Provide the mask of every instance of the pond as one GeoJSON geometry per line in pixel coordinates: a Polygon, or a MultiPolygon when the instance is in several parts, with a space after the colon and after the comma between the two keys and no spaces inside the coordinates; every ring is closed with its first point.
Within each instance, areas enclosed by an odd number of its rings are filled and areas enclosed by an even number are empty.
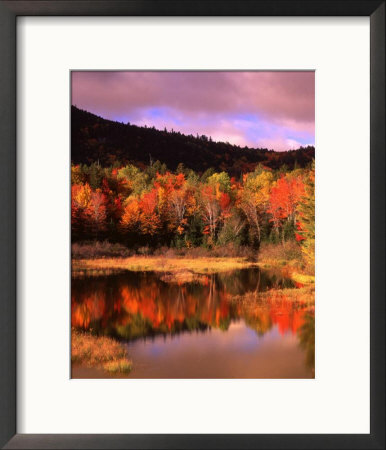
{"type": "MultiPolygon", "coordinates": [[[[79,277],[72,278],[72,298],[71,305],[72,327],[90,331],[95,334],[114,337],[124,343],[133,362],[133,371],[123,377],[134,378],[314,378],[314,316],[312,308],[306,303],[295,302],[289,298],[274,295],[278,289],[296,289],[292,281],[279,275],[266,272],[255,267],[229,272],[195,276],[193,280],[185,281],[166,274],[151,272],[124,272],[107,276],[79,277]],[[261,300],[259,294],[264,292],[269,293],[261,300]]],[[[72,374],[73,378],[107,377],[106,373],[83,367],[73,367],[72,374]]]]}

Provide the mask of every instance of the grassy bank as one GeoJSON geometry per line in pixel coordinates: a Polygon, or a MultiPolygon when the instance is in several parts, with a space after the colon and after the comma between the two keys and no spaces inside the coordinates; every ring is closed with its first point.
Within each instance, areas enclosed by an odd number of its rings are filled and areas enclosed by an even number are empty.
{"type": "Polygon", "coordinates": [[[313,307],[315,300],[315,292],[314,285],[310,284],[301,288],[285,289],[274,289],[263,292],[249,292],[243,295],[234,296],[229,300],[235,303],[239,303],[245,306],[257,304],[257,302],[262,303],[266,302],[271,304],[276,302],[287,301],[295,302],[308,305],[313,307]]]}
{"type": "Polygon", "coordinates": [[[211,247],[200,246],[198,247],[183,247],[179,248],[163,246],[154,248],[147,246],[141,246],[133,248],[128,248],[118,243],[111,243],[107,241],[86,241],[82,242],[73,243],[71,247],[72,260],[82,260],[104,258],[124,258],[136,256],[147,256],[175,258],[183,257],[192,259],[197,258],[211,257],[220,258],[247,258],[251,260],[256,260],[257,256],[257,251],[253,248],[249,246],[242,246],[232,243],[211,247]]]}
{"type": "Polygon", "coordinates": [[[187,282],[196,280],[200,275],[234,270],[258,266],[271,271],[276,271],[296,282],[300,287],[307,285],[313,287],[315,280],[313,269],[304,264],[300,247],[295,241],[288,241],[283,243],[275,244],[263,243],[258,253],[252,249],[240,248],[236,251],[234,246],[228,246],[211,249],[195,248],[181,250],[166,248],[155,249],[152,254],[147,254],[148,248],[142,250],[145,254],[126,254],[129,250],[116,244],[103,243],[74,244],[72,250],[72,272],[73,276],[108,275],[124,270],[137,271],[153,271],[162,273],[165,282],[187,282]]]}
{"type": "Polygon", "coordinates": [[[315,301],[315,277],[313,273],[313,268],[308,267],[304,264],[300,247],[294,241],[290,241],[283,244],[263,244],[260,250],[258,258],[258,265],[262,268],[273,272],[277,271],[294,281],[297,288],[285,289],[272,289],[265,292],[249,292],[244,295],[233,296],[230,300],[233,302],[240,303],[244,306],[252,305],[258,302],[265,303],[263,302],[291,301],[309,305],[313,310],[315,301]]]}
{"type": "Polygon", "coordinates": [[[283,244],[263,244],[258,255],[258,265],[264,269],[274,269],[279,270],[294,281],[302,285],[308,285],[313,286],[315,281],[314,268],[308,267],[304,264],[300,247],[295,241],[288,241],[283,244]]]}
{"type": "Polygon", "coordinates": [[[72,270],[73,274],[81,273],[86,274],[101,273],[105,270],[110,271],[119,270],[142,271],[152,271],[161,272],[180,273],[189,271],[194,274],[204,274],[234,270],[256,266],[255,262],[248,261],[247,258],[219,258],[211,257],[191,258],[181,257],[183,258],[171,257],[173,258],[158,256],[135,256],[127,258],[106,258],[94,259],[72,260],[72,270]]]}
{"type": "Polygon", "coordinates": [[[71,337],[71,359],[72,363],[83,365],[88,367],[101,368],[108,372],[115,373],[119,372],[124,373],[130,372],[132,368],[132,363],[128,356],[124,347],[118,342],[113,339],[106,337],[98,337],[90,334],[72,330],[71,337]]]}

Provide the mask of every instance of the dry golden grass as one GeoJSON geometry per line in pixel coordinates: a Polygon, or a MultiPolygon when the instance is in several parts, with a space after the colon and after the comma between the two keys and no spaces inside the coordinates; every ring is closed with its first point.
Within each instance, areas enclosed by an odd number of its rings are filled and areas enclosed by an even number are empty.
{"type": "Polygon", "coordinates": [[[101,367],[111,372],[129,372],[132,367],[132,363],[128,358],[125,348],[118,342],[111,338],[105,337],[99,337],[86,333],[72,330],[71,337],[71,360],[73,363],[77,363],[85,365],[89,367],[101,367]]]}
{"type": "Polygon", "coordinates": [[[259,266],[266,269],[280,269],[288,277],[294,281],[303,285],[309,285],[313,288],[315,281],[315,277],[313,272],[314,268],[307,267],[303,260],[300,247],[295,241],[289,241],[282,244],[263,244],[259,252],[258,259],[259,266]]]}
{"type": "Polygon", "coordinates": [[[292,270],[291,277],[295,282],[305,285],[314,285],[315,283],[315,276],[313,275],[308,275],[304,273],[300,273],[292,270]]]}
{"type": "Polygon", "coordinates": [[[262,243],[259,252],[259,259],[262,258],[283,259],[302,259],[302,254],[301,249],[298,243],[292,240],[290,240],[283,243],[275,243],[277,244],[269,243],[262,243]]]}
{"type": "Polygon", "coordinates": [[[301,288],[284,289],[276,290],[271,290],[261,293],[261,298],[264,300],[274,301],[277,300],[289,300],[298,302],[303,303],[315,303],[315,289],[313,285],[308,285],[301,288]]]}
{"type": "Polygon", "coordinates": [[[315,277],[310,274],[306,274],[300,246],[295,241],[289,241],[282,244],[263,244],[260,249],[258,257],[258,265],[262,268],[275,272],[279,272],[286,277],[290,278],[294,281],[297,288],[285,289],[274,289],[264,292],[252,293],[248,293],[242,296],[235,296],[230,300],[247,304],[252,304],[258,302],[268,302],[285,300],[313,305],[315,301],[315,277]]]}
{"type": "Polygon", "coordinates": [[[126,258],[111,258],[72,260],[72,273],[81,272],[91,274],[94,272],[99,274],[103,270],[118,270],[143,271],[172,272],[190,271],[196,274],[205,274],[218,272],[222,272],[256,266],[256,263],[251,262],[244,258],[222,258],[212,257],[190,258],[170,258],[159,256],[135,256],[126,258]]]}
{"type": "Polygon", "coordinates": [[[169,273],[168,272],[161,276],[160,279],[165,282],[170,283],[175,283],[179,284],[195,282],[201,282],[207,280],[207,276],[202,274],[198,274],[186,269],[177,270],[169,273]]]}
{"type": "Polygon", "coordinates": [[[265,265],[269,266],[271,265],[280,266],[289,265],[287,264],[296,265],[300,265],[302,260],[302,255],[300,247],[296,242],[292,241],[288,241],[283,244],[262,244],[258,254],[258,260],[261,265],[265,265]]]}
{"type": "Polygon", "coordinates": [[[130,372],[132,368],[132,362],[124,358],[123,359],[110,361],[103,364],[103,368],[107,371],[113,373],[121,372],[122,373],[126,373],[130,372]]]}
{"type": "Polygon", "coordinates": [[[244,305],[253,304],[257,302],[266,302],[273,303],[279,301],[290,301],[302,303],[310,305],[314,305],[315,299],[315,290],[313,285],[309,285],[301,288],[281,289],[274,289],[263,292],[250,292],[243,295],[233,296],[230,300],[244,305]]]}

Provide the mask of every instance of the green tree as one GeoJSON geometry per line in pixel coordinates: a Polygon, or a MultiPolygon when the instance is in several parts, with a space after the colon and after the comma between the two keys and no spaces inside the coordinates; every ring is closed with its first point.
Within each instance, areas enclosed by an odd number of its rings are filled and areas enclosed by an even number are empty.
{"type": "Polygon", "coordinates": [[[311,170],[305,180],[305,194],[302,199],[297,208],[298,216],[296,238],[301,244],[303,254],[306,262],[312,270],[314,270],[315,262],[315,169],[314,162],[311,170]]]}
{"type": "Polygon", "coordinates": [[[219,173],[215,173],[210,176],[207,180],[207,184],[214,187],[219,186],[221,192],[224,192],[229,193],[231,189],[230,177],[229,176],[226,172],[223,172],[219,173]]]}
{"type": "Polygon", "coordinates": [[[259,174],[252,173],[245,175],[243,188],[238,192],[238,202],[241,209],[244,213],[250,227],[253,244],[256,248],[259,248],[262,236],[262,223],[268,207],[270,191],[273,180],[272,172],[264,171],[259,174]]]}

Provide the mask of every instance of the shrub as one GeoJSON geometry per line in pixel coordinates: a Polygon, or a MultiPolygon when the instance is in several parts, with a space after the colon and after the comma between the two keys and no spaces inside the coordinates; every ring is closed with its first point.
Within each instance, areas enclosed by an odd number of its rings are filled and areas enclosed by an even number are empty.
{"type": "Polygon", "coordinates": [[[71,247],[72,259],[94,259],[104,257],[126,257],[134,255],[134,251],[129,249],[122,245],[117,243],[111,243],[107,241],[100,242],[95,240],[95,242],[91,241],[92,242],[73,243],[71,247]]]}
{"type": "Polygon", "coordinates": [[[213,257],[244,257],[252,260],[256,260],[257,254],[256,250],[248,246],[239,245],[237,241],[211,247],[211,248],[203,245],[199,247],[189,247],[184,246],[178,247],[171,247],[163,246],[156,248],[149,246],[141,246],[136,250],[127,248],[120,244],[105,241],[101,242],[90,242],[76,243],[72,244],[72,259],[79,259],[118,258],[124,258],[137,255],[144,256],[160,256],[168,258],[185,257],[190,258],[213,257]]]}
{"type": "Polygon", "coordinates": [[[137,251],[138,254],[143,256],[147,256],[153,253],[151,248],[148,246],[141,246],[143,247],[139,247],[137,251]]]}
{"type": "Polygon", "coordinates": [[[277,260],[288,261],[292,260],[301,261],[302,259],[302,254],[300,246],[294,241],[287,241],[282,244],[275,244],[263,243],[259,251],[258,258],[260,260],[277,260]]]}

